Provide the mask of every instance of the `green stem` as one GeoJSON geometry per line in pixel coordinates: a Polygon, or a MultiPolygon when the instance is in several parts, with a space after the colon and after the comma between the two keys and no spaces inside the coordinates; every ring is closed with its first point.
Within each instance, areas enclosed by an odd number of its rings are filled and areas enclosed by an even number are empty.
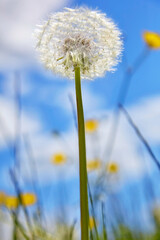
{"type": "Polygon", "coordinates": [[[88,222],[88,199],[87,180],[87,176],[86,157],[86,151],[85,136],[84,117],[82,100],[81,87],[80,69],[79,67],[75,67],[75,82],[76,94],[77,108],[78,128],[79,148],[79,166],[80,186],[80,200],[81,220],[81,240],[87,240],[89,239],[88,222]]]}
{"type": "Polygon", "coordinates": [[[26,240],[29,240],[29,238],[26,234],[24,229],[23,226],[19,223],[18,218],[16,214],[17,213],[12,212],[12,215],[14,223],[14,229],[13,236],[13,240],[17,240],[18,239],[17,234],[17,230],[18,228],[20,232],[26,240]]]}

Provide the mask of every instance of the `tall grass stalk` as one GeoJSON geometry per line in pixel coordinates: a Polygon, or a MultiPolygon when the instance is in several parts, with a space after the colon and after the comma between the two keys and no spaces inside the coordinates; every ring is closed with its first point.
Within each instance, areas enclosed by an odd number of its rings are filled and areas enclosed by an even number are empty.
{"type": "Polygon", "coordinates": [[[18,240],[17,234],[17,230],[19,230],[20,234],[21,233],[25,240],[29,240],[29,238],[25,232],[25,230],[21,224],[18,220],[18,217],[16,213],[15,212],[11,212],[13,220],[13,224],[14,222],[13,226],[14,230],[13,228],[13,240],[18,240]]]}
{"type": "Polygon", "coordinates": [[[81,221],[81,240],[89,240],[88,221],[89,216],[88,211],[88,197],[87,180],[87,176],[86,157],[86,152],[85,135],[84,118],[83,107],[81,89],[80,67],[75,67],[75,82],[76,96],[77,108],[78,128],[79,149],[79,166],[80,186],[80,201],[81,221]]]}
{"type": "Polygon", "coordinates": [[[93,218],[95,231],[97,240],[101,239],[99,237],[97,226],[95,218],[96,220],[96,214],[95,213],[93,200],[90,187],[89,182],[88,180],[88,186],[89,198],[90,202],[91,206],[90,204],[91,208],[91,211],[93,218]]]}

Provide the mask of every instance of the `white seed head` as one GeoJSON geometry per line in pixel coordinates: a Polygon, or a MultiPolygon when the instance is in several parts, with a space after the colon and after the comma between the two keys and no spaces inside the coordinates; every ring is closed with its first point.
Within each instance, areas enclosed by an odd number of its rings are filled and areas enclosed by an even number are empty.
{"type": "Polygon", "coordinates": [[[80,67],[82,79],[92,79],[96,77],[100,77],[104,75],[106,71],[110,71],[114,70],[114,66],[119,62],[122,48],[122,42],[120,38],[121,34],[120,32],[111,19],[107,18],[106,15],[97,11],[93,11],[86,8],[78,8],[74,9],[66,8],[61,12],[57,12],[50,16],[49,20],[42,25],[38,26],[36,30],[37,49],[39,49],[41,61],[45,64],[46,68],[51,70],[56,73],[72,79],[74,78],[74,67],[80,67]]]}

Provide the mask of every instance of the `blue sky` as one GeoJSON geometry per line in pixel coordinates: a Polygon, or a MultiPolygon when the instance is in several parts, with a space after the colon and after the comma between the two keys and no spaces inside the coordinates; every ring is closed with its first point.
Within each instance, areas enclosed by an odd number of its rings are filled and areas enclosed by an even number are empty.
{"type": "MultiPolygon", "coordinates": [[[[85,118],[90,118],[95,117],[101,121],[98,134],[101,139],[99,144],[102,152],[104,151],[107,140],[106,136],[108,133],[111,119],[107,117],[112,115],[112,111],[115,105],[126,67],[133,65],[136,59],[142,52],[146,46],[142,38],[142,34],[144,30],[160,32],[160,4],[158,0],[136,0],[78,1],[73,1],[62,0],[56,5],[53,1],[47,0],[45,7],[38,4],[37,0],[33,1],[24,1],[26,9],[21,5],[20,1],[10,10],[10,0],[2,2],[2,6],[6,10],[0,18],[4,23],[1,35],[3,36],[0,48],[3,53],[3,58],[0,57],[0,109],[1,107],[0,119],[5,124],[1,128],[1,132],[0,143],[0,154],[1,158],[0,171],[2,178],[0,186],[3,190],[13,193],[13,188],[8,176],[8,170],[13,164],[13,160],[8,153],[8,147],[11,148],[14,141],[14,130],[16,120],[15,83],[15,72],[19,73],[21,84],[20,98],[21,104],[21,114],[23,115],[21,135],[29,137],[35,158],[36,163],[39,169],[39,176],[44,195],[48,195],[48,189],[53,186],[53,193],[63,186],[63,180],[68,181],[67,190],[71,184],[73,188],[72,194],[74,197],[69,199],[68,204],[78,201],[77,192],[78,183],[77,178],[77,169],[78,161],[73,161],[77,157],[76,134],[71,103],[68,96],[70,95],[74,100],[74,82],[58,77],[44,69],[42,65],[37,57],[30,36],[33,31],[34,27],[52,11],[60,10],[64,7],[87,6],[93,9],[97,8],[106,13],[108,17],[112,18],[121,30],[124,43],[122,62],[118,65],[116,73],[107,73],[105,77],[91,81],[85,81],[82,83],[84,102],[85,118]],[[50,162],[50,156],[57,151],[66,151],[71,160],[68,168],[61,170],[54,169],[50,162]],[[65,172],[62,181],[57,184],[59,173],[65,172]],[[53,131],[60,131],[60,136],[55,138],[53,131]],[[37,9],[34,17],[31,8],[37,9]],[[7,143],[4,144],[4,136],[7,143]]],[[[126,104],[128,110],[135,121],[151,145],[158,157],[160,157],[159,153],[160,133],[159,129],[160,113],[159,107],[160,101],[160,70],[159,66],[160,58],[160,51],[153,50],[145,60],[133,77],[127,99],[126,104]]],[[[143,157],[138,153],[138,149],[142,147],[143,154],[147,160],[147,168],[152,166],[153,172],[158,170],[156,170],[144,148],[123,117],[121,123],[113,157],[122,167],[122,172],[120,177],[122,186],[128,177],[131,180],[143,178],[147,170],[140,160],[143,157]],[[130,155],[130,161],[126,160],[130,155]],[[117,158],[122,155],[121,159],[117,158]]],[[[20,146],[21,166],[21,183],[25,190],[31,190],[31,185],[30,180],[26,172],[26,168],[28,159],[23,141],[20,146]],[[24,176],[26,182],[22,181],[24,176]]],[[[92,157],[92,144],[88,143],[88,154],[92,157]]],[[[92,140],[87,136],[88,142],[92,140]]],[[[58,196],[55,201],[59,201],[58,196]]],[[[35,171],[30,169],[32,173],[35,171]]]]}

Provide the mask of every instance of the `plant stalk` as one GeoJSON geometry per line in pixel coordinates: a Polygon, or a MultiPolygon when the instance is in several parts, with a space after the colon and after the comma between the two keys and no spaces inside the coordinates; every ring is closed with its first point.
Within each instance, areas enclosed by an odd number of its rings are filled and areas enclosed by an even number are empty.
{"type": "Polygon", "coordinates": [[[83,107],[81,89],[80,67],[75,67],[75,82],[76,96],[77,108],[78,128],[79,151],[79,166],[80,186],[80,202],[81,222],[81,240],[89,240],[88,221],[89,216],[88,211],[88,199],[87,180],[87,176],[86,157],[86,153],[85,134],[84,115],[83,111],[83,107]]]}

